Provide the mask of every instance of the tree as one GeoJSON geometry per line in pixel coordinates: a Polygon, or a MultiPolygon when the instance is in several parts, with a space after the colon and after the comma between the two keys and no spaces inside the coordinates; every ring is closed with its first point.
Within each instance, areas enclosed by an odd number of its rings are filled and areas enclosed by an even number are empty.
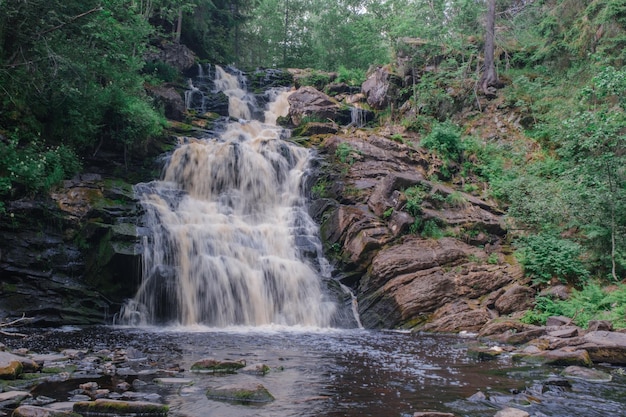
{"type": "Polygon", "coordinates": [[[494,92],[493,88],[498,84],[498,76],[496,71],[494,54],[495,48],[495,29],[496,7],[496,0],[488,0],[488,7],[486,17],[485,37],[484,56],[484,69],[480,81],[480,85],[481,89],[486,96],[493,96],[494,92]]]}

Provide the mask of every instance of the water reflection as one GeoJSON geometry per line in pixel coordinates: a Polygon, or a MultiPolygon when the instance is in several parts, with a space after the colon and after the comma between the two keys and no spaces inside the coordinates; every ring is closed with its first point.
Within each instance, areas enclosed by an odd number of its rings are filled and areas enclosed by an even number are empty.
{"type": "MultiPolygon", "coordinates": [[[[200,417],[208,415],[226,417],[265,416],[345,416],[349,417],[374,416],[385,417],[412,416],[414,412],[429,410],[452,413],[457,416],[494,416],[499,409],[509,406],[523,409],[533,416],[583,417],[595,416],[626,416],[626,379],[621,368],[605,368],[615,376],[610,383],[593,384],[559,377],[560,368],[528,367],[515,364],[506,356],[494,361],[482,362],[467,356],[467,345],[470,340],[444,335],[428,335],[360,330],[323,330],[308,328],[282,328],[269,326],[261,329],[246,329],[238,328],[214,330],[200,327],[188,328],[148,329],[103,328],[50,333],[45,339],[31,339],[23,342],[26,347],[39,352],[54,351],[70,347],[96,350],[106,346],[132,348],[144,353],[152,365],[164,369],[175,369],[175,375],[193,379],[193,383],[188,386],[159,390],[160,399],[170,405],[170,416],[200,417]],[[207,388],[249,382],[262,384],[277,398],[273,403],[249,406],[208,400],[205,394],[207,388]],[[264,376],[243,373],[221,376],[192,373],[188,371],[195,361],[207,357],[238,360],[243,359],[249,364],[264,363],[272,369],[264,376]]],[[[141,390],[154,390],[153,375],[140,373],[138,377],[148,382],[141,390]]],[[[59,400],[68,394],[60,392],[59,400]]]]}

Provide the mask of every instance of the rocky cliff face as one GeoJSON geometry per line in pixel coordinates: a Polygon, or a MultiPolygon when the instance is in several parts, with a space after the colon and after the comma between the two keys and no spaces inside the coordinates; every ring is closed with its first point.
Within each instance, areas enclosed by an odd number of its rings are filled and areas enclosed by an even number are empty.
{"type": "Polygon", "coordinates": [[[136,225],[140,210],[133,196],[132,187],[124,182],[104,179],[100,174],[85,174],[72,180],[67,181],[47,198],[16,201],[9,204],[0,224],[0,317],[26,316],[34,319],[36,325],[54,326],[111,322],[112,316],[125,298],[132,296],[139,277],[141,247],[136,225]]]}
{"type": "Polygon", "coordinates": [[[313,205],[314,216],[321,222],[321,233],[331,256],[335,258],[341,273],[340,279],[356,291],[362,323],[368,328],[416,328],[447,332],[463,330],[477,331],[494,317],[526,309],[533,300],[533,291],[519,283],[524,283],[521,270],[510,255],[505,240],[506,230],[501,213],[494,204],[477,196],[456,190],[451,186],[427,179],[439,168],[423,151],[413,144],[405,131],[405,143],[397,143],[383,132],[349,131],[339,135],[328,136],[319,145],[320,155],[328,164],[322,164],[321,175],[313,189],[317,199],[313,205]],[[420,190],[421,196],[417,200],[410,190],[420,190]]]}
{"type": "MultiPolygon", "coordinates": [[[[370,328],[401,328],[451,332],[463,330],[478,331],[493,319],[528,309],[534,301],[534,293],[510,251],[503,214],[495,202],[489,200],[481,187],[464,188],[463,179],[448,170],[459,169],[419,146],[421,136],[398,126],[370,129],[357,129],[333,118],[332,114],[351,102],[366,107],[383,101],[376,94],[381,91],[396,91],[402,88],[400,79],[385,75],[380,67],[371,74],[360,95],[347,95],[324,101],[323,118],[317,118],[316,103],[321,101],[310,87],[302,88],[291,96],[290,122],[299,127],[293,132],[306,138],[320,153],[318,177],[312,187],[312,215],[321,223],[321,233],[329,256],[336,262],[338,278],[355,292],[363,325],[370,328]],[[328,121],[328,129],[321,129],[318,123],[302,123],[303,115],[328,121]]],[[[388,93],[384,100],[400,99],[388,93]]]]}

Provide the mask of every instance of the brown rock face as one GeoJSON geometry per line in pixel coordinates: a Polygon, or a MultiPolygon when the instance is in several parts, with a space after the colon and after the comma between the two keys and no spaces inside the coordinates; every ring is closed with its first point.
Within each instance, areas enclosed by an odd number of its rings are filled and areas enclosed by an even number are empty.
{"type": "Polygon", "coordinates": [[[289,115],[294,125],[300,125],[305,117],[310,117],[318,121],[324,121],[331,120],[341,124],[346,124],[350,122],[351,118],[350,110],[342,108],[339,102],[312,87],[306,86],[300,88],[289,96],[288,100],[290,105],[289,115]]]}
{"type": "Polygon", "coordinates": [[[530,306],[535,292],[523,286],[521,269],[504,251],[503,238],[506,232],[501,211],[493,204],[476,196],[457,190],[453,184],[444,184],[430,179],[441,167],[442,161],[429,158],[426,152],[414,144],[420,138],[412,138],[409,132],[403,141],[392,140],[383,134],[356,130],[349,134],[328,136],[320,145],[320,152],[336,162],[335,169],[322,175],[322,183],[327,184],[325,199],[319,204],[314,204],[316,217],[322,222],[322,237],[341,268],[345,284],[352,286],[357,296],[362,324],[369,328],[406,328],[450,332],[464,330],[479,331],[494,318],[522,310],[530,306]],[[419,189],[418,195],[406,193],[408,188],[419,189]]]}

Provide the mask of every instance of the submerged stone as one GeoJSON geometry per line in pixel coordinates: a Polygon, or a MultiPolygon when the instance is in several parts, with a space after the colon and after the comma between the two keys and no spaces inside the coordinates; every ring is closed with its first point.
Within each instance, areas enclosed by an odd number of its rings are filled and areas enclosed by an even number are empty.
{"type": "Polygon", "coordinates": [[[127,401],[104,399],[98,399],[94,401],[88,401],[78,402],[74,404],[73,411],[84,416],[104,416],[108,415],[117,417],[141,415],[143,417],[163,417],[167,416],[168,410],[168,406],[163,404],[140,401],[127,401]]]}
{"type": "Polygon", "coordinates": [[[560,374],[563,376],[568,378],[572,378],[584,380],[590,382],[609,382],[612,380],[612,376],[605,372],[595,369],[591,369],[583,367],[577,366],[569,366],[560,374]]]}
{"type": "Polygon", "coordinates": [[[268,403],[274,401],[273,395],[261,384],[241,384],[237,385],[229,385],[216,388],[209,388],[206,394],[209,399],[221,401],[246,403],[268,403]]]}
{"type": "Polygon", "coordinates": [[[240,369],[245,367],[246,365],[245,361],[222,361],[214,359],[209,358],[207,359],[203,359],[194,363],[191,367],[191,372],[208,373],[236,373],[240,369]]]}
{"type": "Polygon", "coordinates": [[[81,415],[72,412],[55,410],[48,408],[33,406],[25,405],[27,406],[21,406],[15,409],[11,415],[11,417],[81,417],[81,415]]]}

